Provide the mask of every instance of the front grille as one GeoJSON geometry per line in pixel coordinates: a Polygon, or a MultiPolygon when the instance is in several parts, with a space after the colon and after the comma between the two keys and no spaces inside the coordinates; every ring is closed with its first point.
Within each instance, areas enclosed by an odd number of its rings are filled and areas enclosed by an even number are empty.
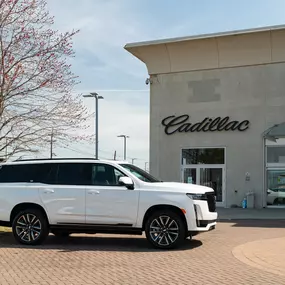
{"type": "Polygon", "coordinates": [[[216,212],[216,202],[215,193],[213,192],[209,192],[211,193],[206,193],[208,206],[210,212],[216,212]]]}

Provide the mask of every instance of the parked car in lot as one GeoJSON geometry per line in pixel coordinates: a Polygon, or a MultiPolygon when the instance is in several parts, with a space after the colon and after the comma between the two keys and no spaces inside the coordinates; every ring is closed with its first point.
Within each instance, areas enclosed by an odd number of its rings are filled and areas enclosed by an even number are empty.
{"type": "Polygon", "coordinates": [[[160,181],[141,169],[127,162],[109,161],[90,159],[48,159],[46,160],[25,160],[0,164],[0,225],[11,227],[15,238],[20,244],[31,245],[41,244],[46,238],[50,232],[57,236],[67,236],[73,233],[96,233],[141,234],[145,232],[147,239],[154,247],[164,249],[173,248],[181,244],[187,237],[211,230],[215,228],[217,217],[214,190],[208,187],[190,184],[160,181]]]}

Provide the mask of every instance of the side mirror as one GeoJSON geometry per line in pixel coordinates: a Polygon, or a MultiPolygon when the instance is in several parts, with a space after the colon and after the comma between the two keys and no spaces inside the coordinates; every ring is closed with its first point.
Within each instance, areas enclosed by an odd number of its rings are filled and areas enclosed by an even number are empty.
{"type": "Polygon", "coordinates": [[[134,188],[134,184],[131,178],[127,177],[120,177],[119,180],[119,184],[127,187],[128,189],[133,190],[134,188]]]}

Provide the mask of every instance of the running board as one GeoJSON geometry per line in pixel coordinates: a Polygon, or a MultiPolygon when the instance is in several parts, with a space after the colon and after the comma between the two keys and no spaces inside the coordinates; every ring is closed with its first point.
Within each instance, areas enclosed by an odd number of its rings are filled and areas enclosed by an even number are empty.
{"type": "Polygon", "coordinates": [[[142,231],[143,232],[141,228],[135,228],[131,226],[133,225],[125,225],[120,224],[116,225],[109,225],[87,224],[71,224],[61,223],[63,224],[50,225],[50,229],[53,230],[59,230],[66,231],[74,233],[89,233],[91,234],[100,233],[113,234],[111,233],[118,234],[142,235],[142,231]]]}

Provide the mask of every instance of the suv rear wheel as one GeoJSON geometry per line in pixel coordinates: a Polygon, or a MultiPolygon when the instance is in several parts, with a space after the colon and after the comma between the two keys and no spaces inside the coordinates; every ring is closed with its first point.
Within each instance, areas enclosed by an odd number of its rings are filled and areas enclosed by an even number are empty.
{"type": "Polygon", "coordinates": [[[22,211],[17,214],[13,221],[12,226],[13,234],[15,238],[19,243],[27,245],[36,245],[40,244],[45,240],[49,233],[49,228],[47,220],[44,214],[40,210],[36,209],[28,209],[22,211]]]}
{"type": "Polygon", "coordinates": [[[180,245],[184,241],[185,237],[185,227],[184,223],[182,219],[179,215],[172,211],[166,211],[158,211],[151,215],[151,217],[147,220],[145,230],[146,236],[148,240],[154,247],[162,249],[167,249],[174,248],[180,245]]]}

